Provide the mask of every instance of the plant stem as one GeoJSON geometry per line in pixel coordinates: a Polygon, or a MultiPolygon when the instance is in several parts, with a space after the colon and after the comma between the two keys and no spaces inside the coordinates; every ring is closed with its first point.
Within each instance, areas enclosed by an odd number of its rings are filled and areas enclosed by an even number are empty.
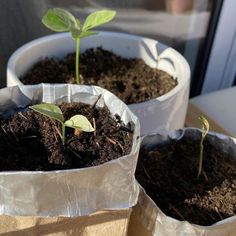
{"type": "Polygon", "coordinates": [[[80,38],[78,38],[80,37],[76,38],[76,58],[75,63],[76,79],[76,83],[79,84],[80,84],[79,68],[79,53],[80,49],[79,51],[80,47],[80,38]]]}
{"type": "Polygon", "coordinates": [[[63,122],[62,124],[62,140],[63,146],[65,143],[65,126],[63,122]]]}
{"type": "Polygon", "coordinates": [[[198,176],[198,179],[202,171],[202,167],[203,157],[203,148],[204,150],[203,141],[204,140],[202,137],[200,144],[200,148],[199,161],[198,174],[197,178],[198,176]]]}

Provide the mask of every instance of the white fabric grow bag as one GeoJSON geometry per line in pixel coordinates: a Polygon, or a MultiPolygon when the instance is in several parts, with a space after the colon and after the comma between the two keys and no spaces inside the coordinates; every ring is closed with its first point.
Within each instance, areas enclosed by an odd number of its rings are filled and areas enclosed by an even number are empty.
{"type": "MultiPolygon", "coordinates": [[[[166,94],[155,99],[140,103],[130,105],[131,110],[138,116],[141,124],[141,135],[159,131],[166,131],[183,128],[187,109],[190,80],[190,69],[188,64],[184,58],[178,52],[171,48],[154,40],[142,37],[127,34],[110,32],[99,32],[99,34],[81,40],[81,52],[84,52],[87,48],[101,47],[125,58],[142,58],[146,64],[151,67],[160,69],[170,74],[178,81],[178,85],[172,90],[166,94]]],[[[53,57],[62,58],[67,54],[75,51],[75,42],[71,38],[70,33],[59,33],[53,35],[40,38],[26,44],[17,50],[10,58],[7,67],[7,86],[22,85],[19,79],[22,76],[37,62],[46,57],[53,57]]]]}
{"type": "MultiPolygon", "coordinates": [[[[131,220],[129,228],[130,236],[191,236],[236,236],[236,216],[234,216],[218,222],[210,226],[203,226],[192,224],[186,221],[180,221],[175,219],[171,217],[166,216],[147,194],[146,194],[144,189],[140,185],[140,193],[138,203],[133,209],[133,212],[131,216],[131,220]]],[[[144,137],[142,145],[150,147],[154,147],[158,144],[164,143],[174,139],[179,139],[183,136],[194,138],[200,131],[197,129],[189,128],[185,129],[172,132],[166,135],[161,135],[155,134],[144,137]]],[[[209,133],[210,141],[216,144],[218,148],[220,148],[226,152],[230,153],[232,155],[236,158],[236,139],[216,133],[209,133]]]]}
{"type": "Polygon", "coordinates": [[[27,216],[68,216],[73,217],[87,215],[101,209],[122,209],[130,207],[137,203],[139,189],[134,179],[134,173],[136,165],[140,143],[140,126],[137,117],[129,110],[125,104],[107,90],[94,86],[66,85],[68,84],[56,85],[39,84],[34,86],[16,86],[3,89],[0,90],[0,116],[3,117],[14,114],[17,108],[24,108],[31,104],[43,102],[53,103],[60,102],[81,102],[89,104],[93,104],[100,93],[103,97],[98,101],[97,105],[102,107],[106,104],[112,114],[118,114],[125,123],[130,121],[134,123],[134,128],[133,141],[131,153],[127,155],[98,166],[88,168],[46,172],[40,171],[36,172],[28,171],[0,172],[0,215],[27,216]]]}

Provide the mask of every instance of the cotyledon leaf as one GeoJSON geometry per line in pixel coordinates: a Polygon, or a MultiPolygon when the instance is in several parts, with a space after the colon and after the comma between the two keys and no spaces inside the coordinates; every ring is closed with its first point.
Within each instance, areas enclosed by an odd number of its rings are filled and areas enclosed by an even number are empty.
{"type": "Polygon", "coordinates": [[[46,116],[50,118],[55,119],[62,123],[64,123],[64,117],[61,110],[57,105],[46,103],[41,103],[43,104],[38,104],[28,107],[31,109],[46,116]]]}
{"type": "Polygon", "coordinates": [[[94,28],[98,26],[106,23],[110,21],[115,17],[116,13],[116,11],[108,10],[101,10],[92,13],[87,17],[83,25],[82,30],[83,31],[88,31],[90,29],[94,28]]]}
{"type": "Polygon", "coordinates": [[[82,131],[88,132],[92,132],[96,130],[92,127],[92,126],[88,119],[85,116],[81,115],[76,115],[72,117],[69,120],[65,121],[65,126],[81,130],[82,131]]]}
{"type": "Polygon", "coordinates": [[[61,32],[70,31],[71,28],[78,28],[79,31],[80,27],[80,24],[71,13],[63,9],[57,8],[53,8],[55,9],[49,9],[45,15],[43,16],[42,23],[47,27],[52,30],[57,32],[61,32]]]}

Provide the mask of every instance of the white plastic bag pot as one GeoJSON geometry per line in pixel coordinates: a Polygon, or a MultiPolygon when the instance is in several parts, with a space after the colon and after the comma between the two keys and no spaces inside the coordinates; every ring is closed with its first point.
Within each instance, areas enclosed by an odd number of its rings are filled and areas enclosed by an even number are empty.
{"type": "MultiPolygon", "coordinates": [[[[188,64],[184,58],[175,50],[154,40],[142,37],[120,33],[104,32],[99,32],[99,34],[81,40],[81,52],[84,52],[87,48],[100,47],[112,51],[116,54],[128,58],[142,58],[146,64],[151,67],[160,69],[170,74],[178,81],[178,85],[172,90],[164,95],[149,101],[130,105],[131,110],[138,116],[141,124],[141,135],[159,131],[167,131],[180,128],[183,128],[184,124],[188,101],[190,78],[190,69],[188,64]]],[[[70,33],[60,33],[49,36],[43,37],[26,44],[20,48],[10,57],[7,68],[7,86],[19,85],[22,84],[19,79],[22,76],[37,62],[46,57],[53,57],[62,58],[67,54],[75,51],[75,43],[71,38],[70,33]]]]}
{"type": "MultiPolygon", "coordinates": [[[[146,193],[144,189],[140,185],[140,193],[138,203],[133,209],[130,222],[129,229],[129,236],[197,236],[201,235],[208,236],[236,236],[236,216],[234,216],[218,222],[210,226],[202,226],[190,223],[186,221],[180,221],[166,215],[162,211],[146,193]]],[[[151,148],[169,141],[175,139],[179,139],[184,136],[193,138],[199,135],[200,130],[196,129],[188,128],[186,129],[180,130],[172,132],[166,135],[159,135],[157,134],[145,136],[143,140],[142,145],[147,146],[151,148]]],[[[209,133],[210,141],[214,143],[217,147],[222,149],[224,152],[229,153],[236,158],[236,139],[223,135],[215,133],[209,133]]]]}
{"type": "Polygon", "coordinates": [[[89,104],[93,104],[101,93],[103,97],[98,101],[97,105],[101,107],[106,105],[112,114],[118,114],[125,124],[130,121],[134,124],[134,128],[132,148],[130,154],[108,162],[99,166],[79,169],[48,171],[14,171],[0,172],[0,215],[19,216],[59,216],[74,217],[88,215],[102,209],[126,209],[136,204],[139,190],[135,182],[134,175],[140,143],[140,128],[138,119],[121,100],[106,90],[95,86],[69,85],[67,84],[53,85],[40,84],[32,86],[16,86],[3,89],[0,90],[0,117],[5,117],[9,115],[13,115],[18,108],[24,108],[31,104],[45,102],[50,103],[63,102],[80,102],[89,104]]]}

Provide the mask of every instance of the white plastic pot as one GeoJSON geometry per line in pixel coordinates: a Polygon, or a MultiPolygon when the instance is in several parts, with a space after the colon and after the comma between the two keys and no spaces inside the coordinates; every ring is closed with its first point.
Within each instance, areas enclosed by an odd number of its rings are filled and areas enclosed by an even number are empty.
{"type": "MultiPolygon", "coordinates": [[[[130,105],[131,110],[138,116],[141,124],[141,135],[159,131],[166,131],[183,128],[187,109],[190,80],[190,69],[188,64],[184,58],[175,50],[154,40],[142,37],[127,34],[110,32],[99,32],[99,34],[81,40],[81,52],[84,52],[86,49],[100,46],[107,50],[113,51],[116,54],[128,58],[141,58],[151,67],[160,69],[167,72],[178,80],[178,85],[172,90],[166,94],[155,99],[140,103],[130,105]]],[[[40,38],[26,44],[20,48],[10,57],[7,68],[7,86],[19,85],[22,84],[19,79],[22,76],[37,62],[46,57],[53,57],[62,58],[67,54],[75,51],[75,43],[71,38],[70,33],[60,33],[40,38]]]]}
{"type": "MultiPolygon", "coordinates": [[[[236,215],[223,220],[219,221],[212,225],[208,226],[202,226],[190,223],[186,221],[181,221],[165,215],[154,201],[146,194],[144,189],[140,185],[140,192],[138,204],[133,208],[129,228],[129,235],[132,236],[180,236],[197,236],[201,235],[208,236],[236,236],[236,215]]],[[[167,142],[180,139],[184,136],[193,140],[200,135],[200,130],[191,128],[175,131],[165,135],[155,134],[145,136],[143,140],[142,145],[151,149],[156,147],[158,145],[163,145],[167,142]]],[[[236,158],[236,139],[217,133],[208,133],[208,140],[218,148],[222,149],[222,151],[231,155],[236,158]]]]}
{"type": "Polygon", "coordinates": [[[131,151],[128,155],[123,156],[98,166],[79,169],[48,171],[10,171],[0,172],[0,215],[17,216],[51,216],[55,217],[60,216],[73,217],[89,215],[99,210],[108,209],[127,209],[136,204],[138,197],[139,190],[135,181],[134,174],[136,166],[140,143],[140,126],[137,118],[121,100],[108,91],[96,86],[72,85],[67,84],[55,85],[40,84],[32,86],[14,86],[0,90],[0,115],[1,119],[13,114],[20,108],[24,108],[32,104],[44,102],[52,103],[63,102],[80,102],[92,105],[101,93],[102,95],[97,104],[98,106],[102,107],[106,105],[112,114],[118,114],[124,123],[132,122],[134,125],[133,139],[131,151]]]}

